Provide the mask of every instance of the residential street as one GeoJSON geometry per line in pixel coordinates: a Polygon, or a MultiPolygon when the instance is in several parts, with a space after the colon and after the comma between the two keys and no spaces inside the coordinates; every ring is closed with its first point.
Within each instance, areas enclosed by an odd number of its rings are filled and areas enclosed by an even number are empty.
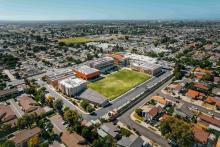
{"type": "Polygon", "coordinates": [[[177,98],[170,96],[172,95],[165,94],[160,91],[159,94],[164,97],[168,99],[173,101],[177,101],[177,100],[182,103],[187,107],[192,107],[193,106],[199,110],[197,111],[200,111],[207,114],[209,112],[213,113],[214,115],[215,116],[219,118],[220,118],[220,113],[218,113],[212,110],[209,110],[203,107],[196,105],[192,103],[190,103],[180,99],[175,99],[177,98]]]}
{"type": "Polygon", "coordinates": [[[146,103],[152,96],[157,95],[161,90],[162,89],[168,85],[172,82],[172,79],[170,80],[164,84],[159,88],[149,95],[144,99],[132,108],[128,110],[128,111],[118,118],[118,120],[124,123],[132,128],[135,128],[141,135],[145,136],[150,139],[154,141],[160,145],[164,147],[168,147],[170,146],[167,141],[167,140],[155,133],[153,131],[146,128],[142,126],[137,124],[137,123],[132,120],[131,121],[130,115],[134,110],[140,107],[146,103]]]}

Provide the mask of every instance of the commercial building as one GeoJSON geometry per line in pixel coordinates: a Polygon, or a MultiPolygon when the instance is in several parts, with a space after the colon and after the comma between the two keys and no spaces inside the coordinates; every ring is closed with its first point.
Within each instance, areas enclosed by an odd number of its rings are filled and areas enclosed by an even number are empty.
{"type": "Polygon", "coordinates": [[[58,88],[60,91],[68,96],[74,96],[79,93],[86,89],[87,87],[87,83],[86,81],[79,78],[66,78],[66,79],[59,81],[59,85],[58,88]]]}
{"type": "Polygon", "coordinates": [[[54,71],[53,73],[53,71],[46,76],[46,78],[49,84],[56,88],[58,88],[58,82],[64,79],[68,78],[75,77],[74,73],[70,70],[62,70],[60,71],[54,71]]]}
{"type": "Polygon", "coordinates": [[[142,55],[133,54],[129,53],[127,53],[126,55],[125,53],[125,58],[126,56],[129,60],[130,64],[130,68],[136,71],[143,72],[154,76],[160,74],[162,71],[162,66],[158,64],[157,63],[157,59],[142,55]]]}
{"type": "Polygon", "coordinates": [[[134,61],[130,63],[130,68],[133,70],[141,72],[155,76],[156,75],[160,74],[162,71],[162,66],[158,64],[151,63],[151,62],[138,61],[134,61]]]}
{"type": "Polygon", "coordinates": [[[114,59],[110,57],[101,57],[103,58],[99,58],[90,62],[89,65],[90,67],[100,70],[101,73],[105,73],[114,69],[116,68],[114,67],[116,67],[114,63],[114,59]]]}
{"type": "Polygon", "coordinates": [[[127,57],[122,54],[116,53],[114,54],[109,54],[109,57],[112,57],[114,59],[114,63],[117,65],[122,66],[127,66],[129,63],[128,57],[127,57]]]}
{"type": "Polygon", "coordinates": [[[81,79],[88,80],[93,79],[99,77],[100,73],[100,71],[94,68],[92,68],[86,65],[81,65],[83,66],[74,66],[72,70],[74,70],[72,71],[76,73],[74,74],[79,78],[83,78],[81,79]]]}
{"type": "Polygon", "coordinates": [[[126,56],[125,57],[129,58],[131,64],[133,61],[139,61],[151,63],[157,63],[157,59],[147,56],[134,54],[128,53],[124,55],[126,56]]]}

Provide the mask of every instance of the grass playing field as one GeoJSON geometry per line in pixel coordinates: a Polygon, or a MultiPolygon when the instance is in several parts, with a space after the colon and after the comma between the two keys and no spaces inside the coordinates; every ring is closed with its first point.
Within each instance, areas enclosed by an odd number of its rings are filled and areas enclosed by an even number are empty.
{"type": "Polygon", "coordinates": [[[95,90],[101,94],[106,97],[110,100],[112,100],[116,98],[129,90],[135,86],[149,79],[150,77],[149,75],[142,73],[130,70],[125,69],[112,74],[111,74],[107,76],[103,79],[96,82],[92,83],[89,84],[88,87],[95,90]]]}
{"type": "Polygon", "coordinates": [[[60,39],[59,42],[62,42],[66,44],[83,43],[86,43],[95,41],[99,41],[96,39],[85,37],[75,37],[73,38],[68,38],[60,39]]]}

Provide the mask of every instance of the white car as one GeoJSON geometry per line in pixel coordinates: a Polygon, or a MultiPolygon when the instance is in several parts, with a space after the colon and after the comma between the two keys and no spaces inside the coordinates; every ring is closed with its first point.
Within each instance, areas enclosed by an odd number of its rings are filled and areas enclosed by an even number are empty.
{"type": "Polygon", "coordinates": [[[212,116],[214,115],[214,114],[210,112],[207,113],[212,116]]]}

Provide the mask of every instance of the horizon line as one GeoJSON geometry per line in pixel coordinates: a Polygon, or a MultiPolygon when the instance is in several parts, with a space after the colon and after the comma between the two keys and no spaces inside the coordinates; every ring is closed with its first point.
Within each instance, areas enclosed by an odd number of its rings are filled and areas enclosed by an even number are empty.
{"type": "Polygon", "coordinates": [[[216,19],[192,19],[188,18],[190,19],[47,19],[49,20],[44,19],[40,20],[41,19],[25,20],[4,20],[6,19],[2,20],[0,18],[0,22],[41,22],[52,21],[50,22],[59,21],[70,21],[68,22],[75,21],[220,21],[220,18],[216,19]]]}

